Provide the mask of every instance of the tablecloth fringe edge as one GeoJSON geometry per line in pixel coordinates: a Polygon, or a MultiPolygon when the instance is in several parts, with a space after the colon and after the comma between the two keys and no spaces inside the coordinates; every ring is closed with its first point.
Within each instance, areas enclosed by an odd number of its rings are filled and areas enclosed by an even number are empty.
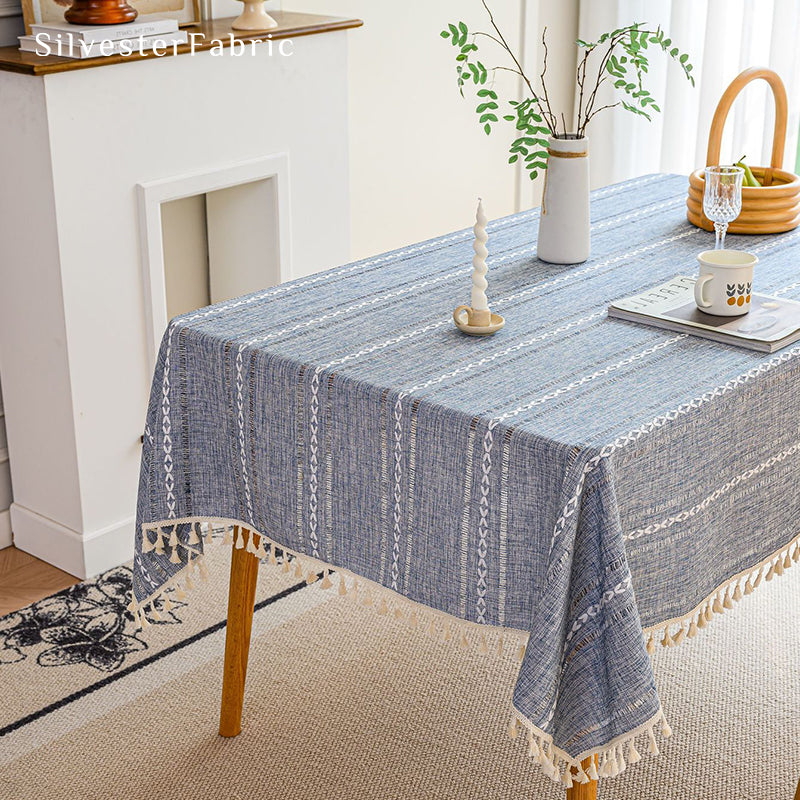
{"type": "Polygon", "coordinates": [[[800,533],[794,539],[774,552],[760,563],[741,572],[719,586],[702,601],[690,613],[657,624],[644,629],[644,634],[647,640],[647,650],[650,655],[654,654],[657,642],[666,647],[678,646],[685,639],[692,638],[717,616],[734,607],[734,602],[739,602],[745,595],[749,595],[761,584],[762,580],[770,581],[776,576],[780,576],[800,559],[800,533]],[[671,630],[678,625],[674,634],[671,630]]]}
{"type": "Polygon", "coordinates": [[[635,740],[641,736],[647,736],[647,752],[652,755],[660,755],[655,733],[659,731],[664,738],[671,736],[672,732],[661,707],[653,716],[640,726],[614,739],[605,746],[588,750],[574,758],[553,743],[552,736],[541,730],[512,705],[512,713],[508,731],[510,738],[515,739],[519,738],[520,727],[528,732],[528,753],[540,766],[545,775],[555,783],[571,788],[576,783],[584,783],[601,778],[611,778],[622,774],[628,766],[642,760],[635,740]],[[582,762],[591,757],[589,768],[585,769],[582,762]]]}
{"type": "Polygon", "coordinates": [[[133,596],[127,608],[135,615],[138,630],[150,626],[149,616],[157,620],[161,618],[157,602],[162,604],[161,612],[172,608],[168,593],[175,592],[176,599],[183,600],[195,587],[193,576],[196,571],[204,582],[208,576],[204,556],[195,546],[202,537],[206,545],[222,545],[245,549],[254,556],[310,584],[319,581],[322,589],[332,589],[331,572],[338,576],[338,592],[375,609],[379,615],[392,615],[422,629],[431,637],[441,641],[457,643],[465,649],[476,647],[483,653],[488,653],[491,646],[500,655],[513,653],[518,663],[522,663],[530,633],[518,629],[463,620],[405,597],[391,589],[340,567],[292,550],[253,530],[251,525],[238,520],[203,517],[187,517],[142,525],[142,535],[146,537],[143,552],[171,549],[170,562],[180,563],[182,550],[187,560],[186,566],[161,585],[157,591],[139,602],[133,596]],[[194,526],[185,545],[178,538],[174,527],[187,524],[194,526]],[[214,540],[212,532],[223,529],[223,538],[214,540]],[[154,532],[157,538],[152,542],[148,536],[154,532]]]}

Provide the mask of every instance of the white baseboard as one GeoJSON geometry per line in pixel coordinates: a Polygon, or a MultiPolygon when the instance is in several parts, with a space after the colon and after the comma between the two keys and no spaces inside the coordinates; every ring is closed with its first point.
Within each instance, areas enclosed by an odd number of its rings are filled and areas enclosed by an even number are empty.
{"type": "Polygon", "coordinates": [[[15,503],[10,508],[15,546],[77,577],[85,579],[125,562],[133,557],[134,528],[135,520],[131,518],[97,531],[81,534],[15,503]]]}
{"type": "Polygon", "coordinates": [[[0,549],[3,549],[12,545],[12,531],[10,517],[10,512],[8,510],[0,512],[0,549]]]}

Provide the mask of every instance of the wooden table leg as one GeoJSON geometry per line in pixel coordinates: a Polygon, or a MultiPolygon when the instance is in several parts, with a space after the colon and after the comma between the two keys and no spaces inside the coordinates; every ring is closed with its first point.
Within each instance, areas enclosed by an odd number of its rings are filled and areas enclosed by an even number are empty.
{"type": "MultiPolygon", "coordinates": [[[[597,781],[591,780],[584,784],[575,781],[572,788],[566,790],[566,796],[567,800],[597,800],[598,794],[598,788],[597,781]]],[[[586,772],[591,765],[592,757],[585,759],[582,763],[582,767],[586,772]]]]}
{"type": "Polygon", "coordinates": [[[236,549],[235,544],[238,537],[238,529],[234,529],[234,539],[231,564],[222,693],[219,734],[224,737],[236,737],[241,731],[244,693],[259,563],[258,559],[244,548],[236,549]]]}
{"type": "Polygon", "coordinates": [[[799,780],[798,785],[796,791],[794,800],[800,800],[800,782],[799,780]]]}

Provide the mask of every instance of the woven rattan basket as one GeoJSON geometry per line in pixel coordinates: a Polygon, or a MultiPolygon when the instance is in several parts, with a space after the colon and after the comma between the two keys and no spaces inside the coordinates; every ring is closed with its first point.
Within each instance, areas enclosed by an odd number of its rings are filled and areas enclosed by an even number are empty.
{"type": "MultiPolygon", "coordinates": [[[[782,169],[787,123],[787,99],[784,84],[774,71],[763,68],[750,68],[738,75],[723,94],[712,120],[706,161],[708,166],[719,165],[721,141],[726,118],[733,102],[743,88],[752,80],[763,79],[771,86],[775,102],[775,123],[770,167],[751,166],[751,170],[763,187],[742,187],[742,212],[728,227],[729,232],[737,234],[762,234],[789,231],[800,225],[800,177],[782,169]]],[[[687,206],[687,218],[692,224],[713,232],[713,223],[703,214],[704,172],[702,167],[691,174],[687,206]]]]}

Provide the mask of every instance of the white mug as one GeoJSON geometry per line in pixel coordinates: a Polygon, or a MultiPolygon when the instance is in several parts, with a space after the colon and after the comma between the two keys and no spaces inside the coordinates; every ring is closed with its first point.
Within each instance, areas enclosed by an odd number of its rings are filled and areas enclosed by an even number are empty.
{"type": "Polygon", "coordinates": [[[695,301],[698,308],[705,313],[721,316],[734,316],[746,314],[750,309],[754,265],[759,261],[755,255],[743,251],[731,250],[710,250],[700,253],[697,257],[700,266],[699,275],[694,288],[695,301]]]}

